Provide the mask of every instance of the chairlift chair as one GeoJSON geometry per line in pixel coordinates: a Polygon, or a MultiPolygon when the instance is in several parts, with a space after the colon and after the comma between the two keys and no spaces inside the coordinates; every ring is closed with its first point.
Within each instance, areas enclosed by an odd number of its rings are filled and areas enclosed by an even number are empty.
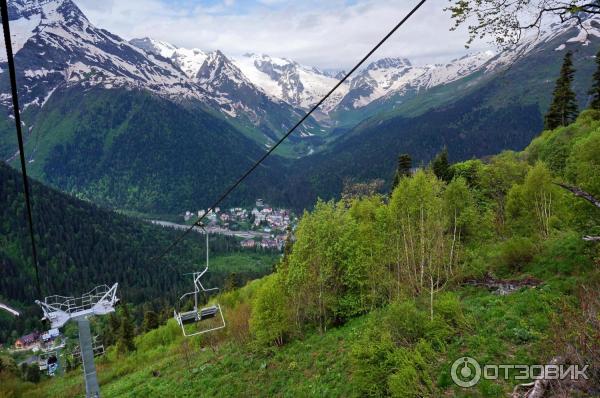
{"type": "Polygon", "coordinates": [[[190,337],[214,331],[225,328],[226,324],[220,305],[217,303],[203,307],[199,307],[198,302],[200,293],[204,296],[208,296],[208,294],[219,290],[218,287],[208,289],[203,286],[201,280],[204,275],[209,269],[209,241],[208,232],[203,228],[206,238],[206,265],[203,271],[192,273],[194,285],[194,291],[185,294],[180,297],[179,301],[178,310],[186,300],[193,296],[193,309],[189,311],[174,310],[174,318],[180,326],[185,337],[190,337]],[[220,319],[220,323],[215,326],[202,328],[200,325],[202,322],[214,318],[220,319]],[[190,331],[185,327],[194,323],[199,328],[195,331],[190,331]]]}

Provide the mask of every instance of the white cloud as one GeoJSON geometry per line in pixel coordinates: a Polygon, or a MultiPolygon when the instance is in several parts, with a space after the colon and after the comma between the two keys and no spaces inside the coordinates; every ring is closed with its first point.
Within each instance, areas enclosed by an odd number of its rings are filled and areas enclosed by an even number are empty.
{"type": "MultiPolygon", "coordinates": [[[[325,68],[348,68],[358,60],[396,24],[416,4],[417,0],[364,0],[349,4],[344,0],[305,0],[301,2],[280,0],[258,0],[249,6],[247,1],[224,0],[220,3],[207,6],[186,0],[171,5],[159,0],[102,0],[74,0],[93,23],[127,39],[147,36],[167,41],[181,47],[195,47],[207,50],[219,49],[228,54],[235,55],[251,52],[261,53],[292,58],[300,62],[325,68]]],[[[464,45],[467,38],[465,31],[449,32],[452,23],[449,14],[442,10],[448,4],[447,0],[430,0],[388,41],[374,57],[395,56],[407,57],[417,64],[448,61],[465,53],[464,45]]]]}

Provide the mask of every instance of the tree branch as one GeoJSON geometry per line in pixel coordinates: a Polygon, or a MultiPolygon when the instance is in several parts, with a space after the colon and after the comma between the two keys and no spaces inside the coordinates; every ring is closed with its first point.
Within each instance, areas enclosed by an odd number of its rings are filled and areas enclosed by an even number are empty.
{"type": "Polygon", "coordinates": [[[573,193],[575,196],[580,197],[586,200],[591,203],[595,206],[599,208],[600,208],[600,200],[594,197],[594,196],[578,187],[565,184],[561,183],[553,183],[573,193]]]}
{"type": "Polygon", "coordinates": [[[583,239],[585,241],[591,241],[589,242],[596,241],[600,241],[600,236],[584,236],[583,239]]]}

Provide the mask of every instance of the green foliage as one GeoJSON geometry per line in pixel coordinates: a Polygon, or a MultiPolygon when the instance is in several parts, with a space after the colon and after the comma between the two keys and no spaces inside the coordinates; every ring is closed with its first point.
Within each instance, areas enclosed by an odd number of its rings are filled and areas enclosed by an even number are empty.
{"type": "Polygon", "coordinates": [[[22,363],[20,367],[21,378],[27,382],[36,383],[40,382],[41,378],[41,375],[38,364],[34,362],[33,364],[22,363]]]}
{"type": "Polygon", "coordinates": [[[554,129],[561,126],[565,126],[573,122],[577,115],[577,103],[575,94],[571,87],[574,77],[575,72],[573,68],[572,55],[571,51],[565,54],[562,67],[553,94],[553,99],[549,109],[545,117],[545,129],[554,129]]]}
{"type": "Polygon", "coordinates": [[[368,304],[361,293],[365,290],[366,266],[358,260],[360,252],[357,223],[342,204],[318,202],[313,213],[305,213],[297,228],[294,248],[287,262],[280,268],[286,288],[290,295],[298,323],[309,322],[323,330],[329,325],[337,323],[366,310],[368,304]]]}
{"type": "Polygon", "coordinates": [[[118,331],[117,347],[118,353],[124,353],[129,352],[135,350],[134,333],[134,324],[132,319],[127,304],[122,304],[120,314],[120,327],[118,331]]]}
{"type": "Polygon", "coordinates": [[[508,193],[507,206],[508,220],[514,232],[526,236],[538,233],[543,238],[548,238],[554,228],[558,226],[563,215],[563,194],[553,182],[552,175],[543,162],[538,162],[528,171],[523,184],[515,184],[508,193]]]}
{"type": "Polygon", "coordinates": [[[443,194],[445,218],[453,230],[453,235],[458,235],[463,238],[471,238],[485,233],[484,222],[476,207],[475,199],[467,184],[467,180],[461,176],[453,179],[447,186],[443,194]]]}
{"type": "MultiPolygon", "coordinates": [[[[161,261],[156,264],[154,257],[178,236],[178,231],[160,227],[116,213],[70,197],[32,181],[33,211],[42,287],[47,294],[75,295],[85,293],[98,284],[119,282],[119,297],[134,305],[132,316],[139,325],[143,317],[142,302],[158,313],[165,308],[171,309],[174,301],[190,288],[191,280],[180,275],[197,269],[199,260],[205,257],[204,241],[196,234],[182,242],[161,261]]],[[[0,162],[0,268],[2,275],[0,279],[0,297],[12,300],[24,313],[20,318],[0,316],[0,342],[12,341],[26,331],[41,330],[39,307],[33,303],[38,298],[35,284],[25,210],[21,176],[5,164],[0,162]]],[[[229,273],[237,272],[241,283],[270,273],[277,256],[273,254],[241,252],[235,237],[211,237],[211,271],[206,280],[207,286],[221,286],[229,273]]],[[[108,335],[100,330],[108,345],[115,343],[108,335]]]]}
{"type": "Polygon", "coordinates": [[[498,270],[506,274],[522,271],[533,259],[537,251],[537,247],[532,239],[525,237],[517,237],[519,236],[508,239],[500,245],[500,252],[498,256],[499,263],[498,265],[498,270]]]}
{"type": "Polygon", "coordinates": [[[394,303],[384,309],[374,313],[353,342],[351,353],[354,367],[353,382],[360,396],[430,397],[435,396],[432,374],[432,364],[441,353],[449,339],[466,325],[461,306],[456,296],[446,295],[438,307],[443,314],[430,320],[427,310],[419,309],[414,301],[410,300],[394,303]]]}
{"type": "MultiPolygon", "coordinates": [[[[484,382],[467,392],[453,385],[449,373],[453,361],[468,354],[482,363],[541,363],[567,349],[569,343],[558,345],[548,344],[556,316],[564,309],[559,304],[570,307],[577,302],[572,295],[584,281],[597,287],[597,250],[583,240],[569,203],[576,200],[552,183],[562,179],[588,185],[594,190],[596,164],[595,147],[596,116],[590,111],[584,112],[574,125],[544,133],[525,153],[506,152],[483,162],[453,165],[454,178],[443,182],[427,169],[400,180],[389,201],[377,195],[339,202],[319,202],[312,213],[306,212],[296,230],[293,248],[285,254],[273,275],[223,294],[219,299],[229,323],[228,333],[184,344],[174,320],[135,339],[138,350],[117,356],[117,349],[110,349],[100,376],[104,391],[109,395],[165,395],[250,396],[376,396],[429,397],[470,395],[480,397],[507,395],[514,388],[515,380],[484,382]],[[459,282],[464,275],[482,276],[489,272],[510,282],[530,276],[542,279],[537,287],[523,287],[505,296],[459,282]],[[545,162],[556,154],[546,149],[554,142],[563,142],[570,150],[562,166],[550,167],[545,162]],[[210,345],[211,350],[200,350],[200,345],[210,345]],[[249,315],[249,332],[243,328],[249,315]]],[[[82,391],[73,374],[62,381],[43,383],[43,388],[32,387],[31,396],[75,396],[82,391]]],[[[571,325],[565,335],[577,336],[578,325],[571,325]]],[[[597,219],[590,219],[588,225],[597,225],[597,219]]]]}
{"type": "Polygon", "coordinates": [[[480,160],[475,159],[473,160],[468,160],[460,163],[452,164],[450,172],[454,178],[463,178],[466,182],[470,188],[478,188],[480,183],[480,176],[485,164],[480,160]]]}
{"type": "MultiPolygon", "coordinates": [[[[36,162],[31,165],[31,175],[65,191],[107,207],[135,211],[146,214],[178,214],[183,211],[207,208],[212,201],[262,154],[262,147],[225,121],[199,108],[186,107],[140,90],[128,90],[92,88],[84,91],[67,89],[52,97],[36,117],[33,139],[26,149],[28,153],[36,152],[36,162]]],[[[252,177],[253,183],[233,193],[230,204],[252,204],[256,197],[265,196],[271,192],[270,185],[281,177],[282,159],[272,158],[252,177]]]]}
{"type": "Polygon", "coordinates": [[[600,128],[598,128],[575,142],[567,160],[567,166],[566,175],[570,181],[573,181],[579,187],[594,195],[600,195],[600,180],[597,175],[600,175],[600,128]]]}
{"type": "Polygon", "coordinates": [[[282,345],[293,331],[293,321],[290,311],[290,303],[283,288],[282,282],[277,273],[266,278],[257,293],[252,306],[252,314],[249,323],[251,332],[259,345],[266,346],[274,344],[278,345],[282,345]]]}
{"type": "Polygon", "coordinates": [[[142,325],[142,331],[144,332],[148,332],[157,328],[160,324],[159,320],[158,315],[156,312],[152,311],[147,311],[144,313],[144,317],[142,325]]]}

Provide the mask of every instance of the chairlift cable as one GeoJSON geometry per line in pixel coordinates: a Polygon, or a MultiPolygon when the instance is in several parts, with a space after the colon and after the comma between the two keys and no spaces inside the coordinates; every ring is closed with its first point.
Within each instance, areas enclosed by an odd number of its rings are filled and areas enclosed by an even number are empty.
{"type": "Polygon", "coordinates": [[[7,0],[0,0],[1,15],[9,73],[12,94],[13,110],[15,120],[18,142],[22,175],[23,179],[24,191],[31,243],[37,290],[39,296],[42,297],[42,293],[39,275],[39,269],[34,232],[30,194],[30,189],[27,174],[21,121],[17,87],[15,66],[12,47],[10,29],[9,24],[7,0]]]}
{"type": "Polygon", "coordinates": [[[198,226],[207,215],[215,210],[218,205],[228,196],[260,165],[307,119],[355,72],[406,22],[413,16],[416,12],[427,0],[421,0],[393,29],[388,32],[386,36],[365,55],[337,84],[317,103],[273,146],[269,150],[214,202],[204,214],[190,227],[186,230],[178,237],[159,255],[154,258],[153,263],[157,263],[174,247],[178,244],[197,226],[198,226]]]}

